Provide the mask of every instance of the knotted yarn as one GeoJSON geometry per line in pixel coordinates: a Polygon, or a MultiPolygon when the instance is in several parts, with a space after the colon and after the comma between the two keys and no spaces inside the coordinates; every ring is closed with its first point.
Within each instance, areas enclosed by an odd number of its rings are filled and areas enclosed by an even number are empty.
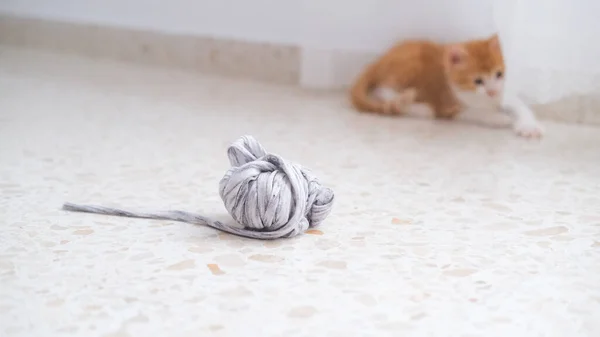
{"type": "Polygon", "coordinates": [[[219,183],[219,193],[227,210],[238,225],[231,225],[200,215],[176,210],[152,212],[131,211],[121,209],[90,205],[64,204],[63,209],[69,211],[151,219],[179,221],[208,226],[232,234],[245,237],[265,240],[292,237],[304,232],[310,227],[315,227],[322,223],[332,210],[334,195],[332,190],[321,185],[318,180],[310,171],[295,163],[289,162],[277,155],[267,153],[260,143],[251,136],[243,136],[231,145],[227,152],[231,166],[219,183]]]}

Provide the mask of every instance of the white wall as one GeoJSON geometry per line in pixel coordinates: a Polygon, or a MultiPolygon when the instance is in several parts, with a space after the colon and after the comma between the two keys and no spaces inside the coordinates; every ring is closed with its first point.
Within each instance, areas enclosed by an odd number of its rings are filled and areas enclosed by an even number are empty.
{"type": "Polygon", "coordinates": [[[284,43],[318,48],[379,51],[398,39],[408,37],[425,37],[445,40],[466,38],[490,34],[493,30],[492,21],[492,0],[353,0],[169,0],[0,0],[0,12],[36,17],[77,22],[87,22],[170,32],[235,38],[253,41],[284,43]]]}
{"type": "MultiPolygon", "coordinates": [[[[495,32],[492,7],[495,0],[0,0],[0,12],[26,16],[77,22],[85,22],[168,32],[297,45],[302,49],[301,84],[306,86],[328,88],[347,85],[369,59],[369,52],[380,52],[398,39],[424,37],[443,41],[464,39],[485,36],[495,32]]],[[[578,88],[582,91],[598,87],[598,76],[587,76],[591,69],[598,75],[600,50],[597,46],[600,30],[596,17],[600,10],[600,2],[596,0],[581,0],[576,7],[565,0],[558,1],[532,0],[498,0],[497,4],[513,5],[519,3],[522,12],[527,14],[517,26],[520,44],[516,53],[517,65],[511,64],[511,68],[522,69],[523,83],[529,83],[526,91],[533,92],[532,96],[543,97],[540,93],[566,92],[568,88],[578,88]],[[550,74],[550,69],[560,69],[564,74],[559,76],[550,74]]],[[[508,13],[508,18],[501,20],[510,25],[514,23],[513,13],[508,13]]]]}

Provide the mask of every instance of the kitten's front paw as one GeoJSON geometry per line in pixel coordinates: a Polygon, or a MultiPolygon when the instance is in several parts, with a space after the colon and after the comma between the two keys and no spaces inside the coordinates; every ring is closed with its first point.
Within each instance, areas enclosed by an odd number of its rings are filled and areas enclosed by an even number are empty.
{"type": "Polygon", "coordinates": [[[517,121],[514,127],[514,130],[517,135],[526,138],[542,138],[544,131],[541,125],[536,121],[517,121]]]}

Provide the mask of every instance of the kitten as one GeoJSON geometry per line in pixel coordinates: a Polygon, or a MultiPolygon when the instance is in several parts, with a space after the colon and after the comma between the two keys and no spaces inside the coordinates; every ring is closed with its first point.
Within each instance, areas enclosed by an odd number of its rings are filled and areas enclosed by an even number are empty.
{"type": "Polygon", "coordinates": [[[526,137],[541,137],[543,131],[531,109],[517,97],[503,97],[504,62],[498,38],[496,34],[490,38],[473,40],[455,44],[444,45],[426,41],[407,41],[396,45],[369,67],[359,76],[351,90],[351,101],[358,111],[386,114],[400,114],[418,116],[430,116],[443,119],[458,119],[498,126],[512,126],[518,135],[526,137]],[[485,107],[493,107],[499,113],[475,113],[485,107]],[[502,112],[509,112],[512,117],[502,112]]]}

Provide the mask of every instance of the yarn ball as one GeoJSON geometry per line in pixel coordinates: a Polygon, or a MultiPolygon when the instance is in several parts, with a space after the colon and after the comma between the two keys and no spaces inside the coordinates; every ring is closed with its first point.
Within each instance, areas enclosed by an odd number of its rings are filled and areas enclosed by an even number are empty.
{"type": "Polygon", "coordinates": [[[300,234],[309,228],[317,226],[324,221],[331,211],[334,199],[334,192],[329,188],[322,186],[316,177],[307,169],[295,163],[290,162],[277,155],[267,153],[260,143],[250,136],[243,136],[229,147],[228,156],[232,166],[226,173],[219,183],[219,193],[227,210],[237,223],[244,227],[245,231],[241,235],[264,239],[290,237],[300,234]],[[255,231],[256,235],[250,233],[255,231]]]}
{"type": "Polygon", "coordinates": [[[267,154],[263,147],[252,137],[244,136],[229,147],[228,154],[232,167],[226,173],[219,183],[219,192],[226,208],[239,226],[213,220],[201,214],[196,214],[178,210],[150,211],[132,210],[94,205],[65,203],[62,208],[67,211],[161,220],[172,220],[207,226],[229,233],[245,237],[265,240],[292,237],[305,231],[310,227],[318,226],[329,214],[333,205],[334,195],[331,189],[322,186],[314,176],[306,169],[297,164],[286,161],[277,155],[267,154]]]}

